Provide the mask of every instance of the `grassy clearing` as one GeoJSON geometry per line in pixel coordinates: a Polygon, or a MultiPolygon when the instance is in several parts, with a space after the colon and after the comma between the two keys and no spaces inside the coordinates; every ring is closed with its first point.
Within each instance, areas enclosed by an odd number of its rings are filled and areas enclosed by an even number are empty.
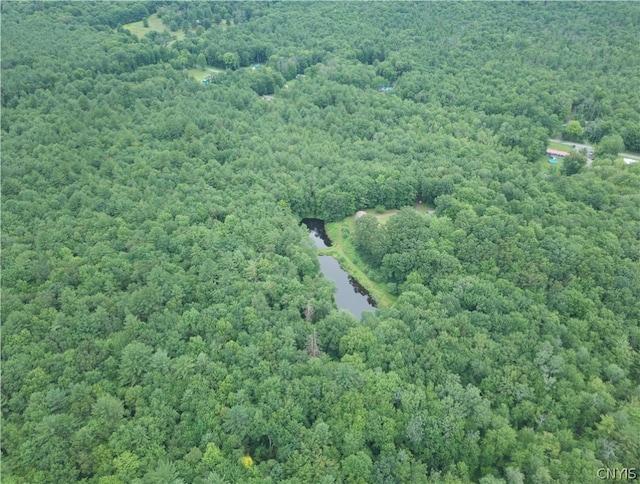
{"type": "Polygon", "coordinates": [[[154,14],[147,18],[149,27],[145,28],[142,21],[135,22],[124,25],[124,28],[128,30],[139,38],[141,38],[148,33],[152,31],[160,32],[168,30],[162,23],[162,20],[156,15],[158,14],[154,14]]]}
{"type": "Polygon", "coordinates": [[[206,78],[213,74],[219,73],[223,71],[212,67],[207,66],[204,70],[197,68],[188,69],[187,71],[190,76],[201,82],[206,78]]]}
{"type": "MultiPolygon", "coordinates": [[[[367,209],[363,211],[375,217],[379,222],[381,224],[385,224],[392,216],[396,215],[400,211],[397,209],[393,209],[387,210],[383,213],[379,213],[374,209],[367,209]]],[[[429,215],[435,213],[435,207],[431,206],[427,204],[420,204],[416,203],[413,207],[415,211],[424,215],[429,215]]],[[[351,224],[354,225],[355,221],[351,224]]]]}
{"type": "MultiPolygon", "coordinates": [[[[163,24],[161,19],[155,14],[153,14],[147,18],[148,28],[143,26],[143,21],[134,22],[124,25],[124,28],[128,30],[139,38],[143,37],[148,33],[153,31],[158,32],[169,32],[169,29],[163,24]]],[[[176,40],[184,39],[185,35],[182,30],[175,32],[170,32],[171,36],[176,40]]]]}
{"type": "MultiPolygon", "coordinates": [[[[546,155],[540,157],[540,158],[535,164],[539,167],[539,171],[544,173],[551,174],[557,174],[559,171],[562,164],[562,158],[557,158],[558,162],[557,164],[552,164],[549,162],[550,158],[546,155]]],[[[553,149],[566,152],[570,152],[572,149],[572,147],[566,144],[557,142],[549,141],[547,147],[553,149]]]]}
{"type": "MultiPolygon", "coordinates": [[[[394,215],[398,213],[398,209],[394,209],[388,210],[383,213],[379,213],[374,209],[368,209],[363,211],[367,212],[366,213],[373,216],[382,224],[386,223],[386,221],[394,215]]],[[[355,228],[355,221],[353,224],[355,228]]]]}
{"type": "Polygon", "coordinates": [[[197,81],[201,82],[211,74],[209,71],[203,70],[196,68],[192,68],[194,69],[188,69],[187,71],[188,75],[196,79],[197,81]]]}
{"type": "Polygon", "coordinates": [[[545,173],[549,174],[553,174],[558,173],[562,164],[562,158],[558,158],[558,164],[551,164],[549,160],[550,160],[549,156],[544,155],[531,165],[535,167],[535,171],[541,174],[545,173]]]}
{"type": "Polygon", "coordinates": [[[555,142],[549,142],[547,148],[549,148],[567,152],[571,150],[572,148],[571,146],[566,144],[555,142]]]}

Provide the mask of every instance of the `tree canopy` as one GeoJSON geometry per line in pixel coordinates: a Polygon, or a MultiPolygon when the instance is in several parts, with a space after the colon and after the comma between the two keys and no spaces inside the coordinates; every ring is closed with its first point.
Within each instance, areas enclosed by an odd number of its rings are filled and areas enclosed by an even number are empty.
{"type": "Polygon", "coordinates": [[[625,165],[615,157],[620,150],[640,151],[640,43],[637,33],[639,3],[469,2],[255,3],[197,2],[10,2],[2,3],[2,431],[3,483],[291,482],[350,483],[575,483],[598,482],[598,468],[634,468],[640,459],[640,164],[625,165]],[[334,222],[376,205],[399,211],[383,223],[365,215],[344,235],[354,243],[367,274],[393,288],[398,302],[358,320],[335,307],[332,284],[321,275],[317,255],[299,221],[307,215],[334,222]],[[598,144],[592,165],[576,153],[559,169],[543,161],[548,139],[566,131],[598,144]],[[167,27],[137,37],[126,26],[154,14],[167,27]],[[213,74],[206,85],[189,76],[188,70],[205,65],[213,74]],[[436,208],[429,215],[411,210],[417,199],[436,208]]]}

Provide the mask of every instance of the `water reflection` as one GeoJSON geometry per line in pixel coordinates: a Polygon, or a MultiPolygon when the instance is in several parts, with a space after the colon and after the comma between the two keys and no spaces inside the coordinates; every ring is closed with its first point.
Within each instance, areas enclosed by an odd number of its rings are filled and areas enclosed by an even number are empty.
{"type": "Polygon", "coordinates": [[[337,290],[334,296],[337,305],[339,309],[348,309],[357,319],[361,318],[362,312],[367,311],[375,311],[375,303],[364,288],[345,271],[341,268],[337,260],[330,256],[319,256],[320,267],[324,275],[335,283],[337,290]]]}
{"type": "Polygon", "coordinates": [[[324,221],[319,219],[306,218],[301,221],[302,224],[306,225],[309,231],[310,236],[313,241],[316,248],[321,249],[327,248],[332,245],[331,241],[325,231],[324,225],[324,221]]]}
{"type": "MultiPolygon", "coordinates": [[[[337,305],[339,309],[347,309],[359,320],[363,311],[375,311],[375,302],[365,289],[345,271],[341,268],[337,260],[330,256],[319,256],[319,261],[321,269],[324,275],[335,283],[337,290],[334,297],[337,305]]],[[[332,245],[331,241],[325,232],[324,221],[317,219],[303,219],[301,223],[307,226],[311,238],[316,248],[321,249],[327,248],[332,245]]]]}

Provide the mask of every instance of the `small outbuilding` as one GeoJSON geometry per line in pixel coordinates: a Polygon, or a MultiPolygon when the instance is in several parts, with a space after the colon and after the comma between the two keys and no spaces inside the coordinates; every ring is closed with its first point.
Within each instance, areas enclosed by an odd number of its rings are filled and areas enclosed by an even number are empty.
{"type": "Polygon", "coordinates": [[[569,155],[569,153],[567,152],[549,148],[546,150],[546,154],[553,157],[565,157],[569,155]]]}
{"type": "Polygon", "coordinates": [[[362,217],[368,214],[364,211],[358,211],[355,215],[355,220],[357,220],[362,217]]]}

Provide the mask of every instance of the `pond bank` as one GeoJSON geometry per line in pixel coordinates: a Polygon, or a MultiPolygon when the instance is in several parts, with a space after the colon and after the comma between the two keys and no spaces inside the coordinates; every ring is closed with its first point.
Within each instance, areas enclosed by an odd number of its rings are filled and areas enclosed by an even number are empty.
{"type": "Polygon", "coordinates": [[[355,226],[353,217],[349,217],[341,221],[329,223],[325,224],[325,229],[332,242],[332,246],[318,251],[319,255],[331,255],[339,262],[341,267],[345,270],[364,287],[377,303],[378,307],[388,308],[392,307],[397,298],[387,290],[386,284],[382,283],[374,282],[363,270],[366,266],[357,253],[349,237],[343,237],[343,228],[346,227],[350,234],[354,233],[355,226]]]}
{"type": "Polygon", "coordinates": [[[307,227],[310,237],[318,251],[318,257],[322,273],[335,284],[337,290],[334,295],[335,302],[339,309],[345,309],[351,312],[359,320],[364,311],[375,312],[377,305],[376,300],[367,289],[354,276],[345,266],[344,262],[338,259],[339,255],[332,252],[332,242],[325,229],[324,221],[313,218],[305,218],[300,222],[307,227]]]}

